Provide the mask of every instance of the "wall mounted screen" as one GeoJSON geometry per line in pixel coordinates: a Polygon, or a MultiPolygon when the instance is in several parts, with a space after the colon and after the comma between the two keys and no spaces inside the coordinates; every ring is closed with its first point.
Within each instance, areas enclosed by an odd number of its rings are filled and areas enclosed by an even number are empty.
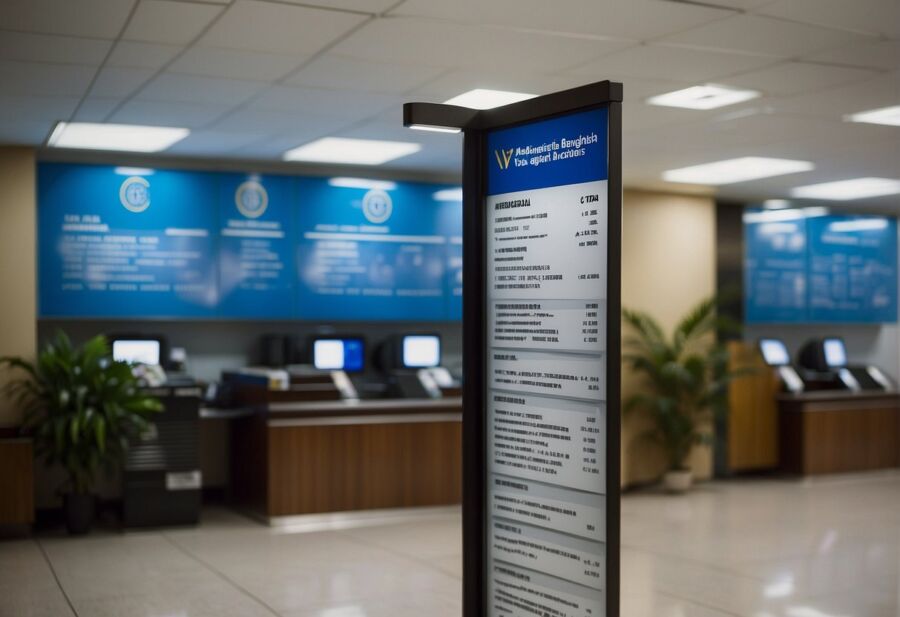
{"type": "Polygon", "coordinates": [[[114,361],[124,362],[135,364],[160,365],[161,345],[159,340],[131,340],[117,339],[112,342],[112,353],[114,361]]]}
{"type": "Polygon", "coordinates": [[[158,318],[453,321],[461,319],[461,201],[446,185],[190,171],[56,163],[38,165],[39,315],[45,318],[158,318]]]}
{"type": "Polygon", "coordinates": [[[880,323],[898,321],[898,232],[896,218],[877,216],[824,215],[816,210],[814,216],[808,215],[809,210],[748,210],[744,216],[745,252],[744,288],[745,320],[750,323],[880,323]]]}

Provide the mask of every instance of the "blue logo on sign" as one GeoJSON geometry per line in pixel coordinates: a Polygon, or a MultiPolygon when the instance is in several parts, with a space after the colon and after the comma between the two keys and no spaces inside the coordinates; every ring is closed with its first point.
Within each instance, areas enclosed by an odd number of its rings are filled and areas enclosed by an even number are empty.
{"type": "Polygon", "coordinates": [[[144,177],[134,176],[126,179],[120,187],[119,194],[121,204],[128,210],[135,213],[140,213],[147,209],[150,204],[150,187],[149,183],[144,177]]]}
{"type": "Polygon", "coordinates": [[[389,219],[392,213],[392,201],[389,195],[385,191],[378,189],[374,189],[367,192],[364,196],[362,206],[364,215],[368,221],[374,224],[378,224],[383,223],[389,219]]]}
{"type": "Polygon", "coordinates": [[[266,211],[268,203],[268,195],[266,190],[259,182],[253,181],[248,181],[241,184],[238,188],[235,194],[235,200],[236,206],[241,214],[248,218],[258,218],[266,211]]]}

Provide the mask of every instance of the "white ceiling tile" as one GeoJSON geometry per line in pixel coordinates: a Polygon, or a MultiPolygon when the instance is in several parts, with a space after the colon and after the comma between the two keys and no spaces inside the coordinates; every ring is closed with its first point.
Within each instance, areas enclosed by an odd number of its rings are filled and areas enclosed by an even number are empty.
{"type": "Polygon", "coordinates": [[[752,15],[738,15],[666,37],[660,41],[691,47],[750,53],[779,57],[793,57],[856,42],[867,42],[869,37],[814,26],[752,15]]]}
{"type": "Polygon", "coordinates": [[[21,121],[47,121],[51,123],[56,121],[68,119],[77,106],[79,99],[72,97],[41,97],[0,95],[0,118],[15,118],[16,122],[21,121]]]}
{"type": "Polygon", "coordinates": [[[282,86],[269,88],[254,101],[253,106],[258,109],[265,109],[295,113],[300,119],[305,114],[310,114],[345,118],[348,122],[361,120],[381,112],[392,105],[400,106],[406,100],[402,97],[373,93],[356,93],[350,95],[345,91],[282,86]]]}
{"type": "Polygon", "coordinates": [[[569,33],[637,40],[645,40],[699,25],[733,14],[733,11],[653,0],[569,0],[563,4],[541,0],[455,0],[451,1],[433,0],[407,0],[390,14],[436,18],[474,24],[489,24],[547,32],[569,33]]]}
{"type": "Polygon", "coordinates": [[[353,90],[386,93],[398,93],[407,91],[440,75],[446,69],[417,65],[401,65],[372,62],[350,57],[346,57],[334,54],[324,54],[313,61],[296,74],[285,81],[285,84],[323,88],[353,90]]]}
{"type": "Polygon", "coordinates": [[[591,80],[582,76],[556,74],[536,73],[524,71],[496,69],[463,69],[450,71],[410,93],[409,97],[432,102],[442,102],[463,93],[476,88],[494,89],[535,94],[542,94],[583,85],[591,80]]]}
{"type": "Polygon", "coordinates": [[[584,65],[571,69],[570,73],[580,75],[594,75],[613,74],[644,79],[665,79],[696,83],[706,82],[724,76],[764,66],[772,63],[773,59],[753,55],[726,53],[709,50],[700,50],[651,44],[632,47],[591,61],[584,65]]]}
{"type": "Polygon", "coordinates": [[[106,40],[14,32],[1,32],[0,37],[0,60],[9,60],[71,64],[101,65],[112,43],[106,40]]]}
{"type": "Polygon", "coordinates": [[[826,88],[865,80],[875,76],[874,72],[866,69],[829,66],[799,62],[788,62],[731,77],[725,82],[729,85],[739,86],[759,90],[767,94],[779,96],[818,91],[826,88]]]}
{"type": "Polygon", "coordinates": [[[265,84],[258,82],[185,75],[174,73],[163,73],[151,81],[137,94],[136,98],[153,101],[178,102],[233,106],[243,102],[264,88],[265,84]]]}
{"type": "Polygon", "coordinates": [[[275,54],[239,50],[204,47],[193,47],[178,58],[168,69],[173,72],[236,79],[267,81],[274,81],[284,76],[301,63],[304,58],[300,56],[275,54]]]}
{"type": "Polygon", "coordinates": [[[287,0],[285,1],[312,6],[316,6],[375,14],[381,13],[390,7],[397,4],[398,0],[287,0]]]}
{"type": "Polygon", "coordinates": [[[224,9],[218,6],[165,0],[141,0],[123,36],[127,40],[169,44],[186,44],[195,38],[224,9]]]}
{"type": "Polygon", "coordinates": [[[90,96],[104,98],[125,98],[129,96],[154,75],[155,71],[150,69],[115,67],[105,67],[100,72],[89,93],[90,96]]]}
{"type": "Polygon", "coordinates": [[[488,27],[470,26],[413,18],[376,19],[334,46],[333,52],[366,60],[402,64],[413,62],[424,65],[450,67],[476,67],[486,69],[497,69],[524,66],[533,71],[557,71],[628,46],[630,42],[561,36],[488,27]]]}
{"type": "Polygon", "coordinates": [[[113,39],[118,35],[126,20],[132,6],[132,2],[119,0],[80,0],[76,1],[44,0],[3,0],[0,4],[0,29],[98,38],[113,39]]]}
{"type": "Polygon", "coordinates": [[[219,156],[266,138],[268,134],[254,133],[231,133],[220,131],[199,130],[191,132],[189,136],[170,147],[167,152],[171,154],[203,155],[210,156],[219,156]]]}
{"type": "Polygon", "coordinates": [[[760,13],[807,23],[882,35],[896,38],[900,37],[900,2],[893,0],[779,0],[760,9],[760,13]]]}
{"type": "MultiPolygon", "coordinates": [[[[814,93],[804,93],[789,97],[775,99],[771,104],[779,111],[839,119],[847,114],[894,105],[900,101],[900,72],[893,72],[879,75],[866,81],[837,87],[814,93]]],[[[888,130],[897,130],[886,126],[888,130]]]]}
{"type": "Polygon", "coordinates": [[[13,123],[0,123],[0,144],[11,145],[41,145],[48,136],[53,126],[43,121],[22,121],[13,123]]]}
{"type": "Polygon", "coordinates": [[[87,97],[82,100],[81,104],[72,120],[87,122],[102,122],[106,120],[109,114],[121,104],[122,99],[114,98],[87,97]]]}
{"type": "Polygon", "coordinates": [[[165,102],[132,100],[127,102],[110,118],[111,122],[192,128],[205,126],[229,110],[227,105],[196,104],[173,102],[165,102]]]}
{"type": "Polygon", "coordinates": [[[162,67],[178,54],[184,48],[180,46],[128,41],[118,41],[115,46],[106,64],[110,66],[144,68],[158,69],[162,67]]]}
{"type": "Polygon", "coordinates": [[[345,118],[337,118],[333,116],[319,116],[308,113],[285,112],[261,109],[250,107],[236,110],[219,119],[211,128],[225,132],[239,133],[243,132],[262,133],[273,135],[281,135],[294,133],[306,126],[315,127],[319,130],[331,132],[338,129],[353,121],[345,118]]]}
{"type": "Polygon", "coordinates": [[[97,68],[80,65],[70,65],[48,64],[0,61],[0,82],[4,94],[15,95],[22,95],[76,97],[83,95],[95,73],[97,68]]]}
{"type": "Polygon", "coordinates": [[[879,69],[900,69],[900,40],[890,40],[850,45],[810,55],[805,59],[822,62],[879,69]]]}
{"type": "Polygon", "coordinates": [[[198,43],[202,46],[207,46],[287,54],[309,55],[317,52],[329,43],[364,21],[365,16],[334,11],[250,0],[236,0],[198,43]]]}

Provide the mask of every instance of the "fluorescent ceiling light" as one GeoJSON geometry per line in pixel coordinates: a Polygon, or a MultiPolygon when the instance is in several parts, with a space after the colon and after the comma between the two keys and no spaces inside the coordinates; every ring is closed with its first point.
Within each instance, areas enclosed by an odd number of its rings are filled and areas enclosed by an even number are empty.
{"type": "Polygon", "coordinates": [[[536,97],[537,95],[533,94],[489,89],[474,89],[444,101],[445,104],[455,105],[479,110],[490,109],[526,100],[536,97]]]}
{"type": "Polygon", "coordinates": [[[114,174],[126,176],[147,176],[155,174],[155,169],[136,167],[119,166],[114,168],[114,174]]]}
{"type": "Polygon", "coordinates": [[[870,231],[878,231],[886,229],[889,224],[887,219],[881,218],[869,218],[844,221],[837,221],[829,224],[828,229],[833,232],[847,232],[870,231]]]}
{"type": "Polygon", "coordinates": [[[416,124],[412,124],[407,127],[409,128],[417,130],[434,132],[447,133],[460,133],[462,129],[454,127],[448,127],[432,125],[416,124]]]}
{"type": "Polygon", "coordinates": [[[421,150],[421,145],[408,142],[326,137],[317,140],[285,152],[283,156],[284,160],[345,164],[378,165],[405,156],[412,154],[421,150]]]}
{"type": "Polygon", "coordinates": [[[760,157],[743,157],[665,171],[662,176],[665,181],[706,185],[722,185],[812,170],[814,166],[812,162],[794,160],[760,157]]]}
{"type": "Polygon", "coordinates": [[[787,200],[783,199],[770,199],[763,202],[763,208],[767,210],[776,210],[788,208],[791,206],[791,202],[787,200]]]}
{"type": "Polygon", "coordinates": [[[747,212],[743,215],[743,223],[775,223],[800,220],[810,218],[824,216],[829,213],[828,209],[823,207],[811,207],[811,208],[774,210],[747,212]]]}
{"type": "Polygon", "coordinates": [[[333,177],[328,180],[329,185],[336,187],[348,188],[371,189],[392,190],[397,188],[396,183],[392,181],[378,180],[348,177],[333,177]]]}
{"type": "Polygon", "coordinates": [[[463,201],[463,191],[461,187],[453,188],[440,190],[432,194],[432,196],[436,201],[459,202],[463,201]]]}
{"type": "Polygon", "coordinates": [[[69,122],[58,122],[48,141],[48,145],[52,147],[141,152],[157,152],[165,150],[190,134],[189,129],[185,128],[116,124],[69,122]]]}
{"type": "Polygon", "coordinates": [[[791,194],[795,197],[834,200],[847,200],[862,199],[900,193],[900,180],[874,177],[866,177],[854,179],[830,182],[792,188],[791,194]]]}
{"type": "Polygon", "coordinates": [[[733,88],[712,84],[695,86],[647,98],[647,103],[652,105],[676,107],[699,110],[707,110],[743,102],[761,96],[759,91],[733,88]]]}
{"type": "Polygon", "coordinates": [[[893,126],[900,126],[900,105],[859,112],[845,116],[845,120],[853,122],[879,124],[893,126]]]}

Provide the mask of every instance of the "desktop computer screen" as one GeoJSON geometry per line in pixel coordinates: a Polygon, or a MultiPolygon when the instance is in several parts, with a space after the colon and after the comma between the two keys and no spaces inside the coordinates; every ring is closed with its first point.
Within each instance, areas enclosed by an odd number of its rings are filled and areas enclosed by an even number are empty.
{"type": "Polygon", "coordinates": [[[364,341],[360,338],[319,338],[313,340],[312,350],[313,364],[318,370],[342,370],[348,372],[361,372],[365,366],[365,348],[364,341]]]}
{"type": "Polygon", "coordinates": [[[135,364],[159,365],[161,361],[161,341],[157,339],[116,339],[112,341],[112,352],[114,360],[135,364]]]}
{"type": "Polygon", "coordinates": [[[759,347],[764,360],[769,366],[785,366],[790,364],[790,355],[783,341],[776,339],[760,339],[759,343],[759,347]]]}
{"type": "Polygon", "coordinates": [[[439,336],[435,335],[408,335],[403,337],[402,342],[402,364],[404,368],[431,368],[440,365],[441,357],[441,341],[439,336]]]}
{"type": "Polygon", "coordinates": [[[827,338],[822,341],[825,361],[829,368],[841,368],[847,366],[847,356],[845,346],[843,340],[839,338],[827,338]]]}

